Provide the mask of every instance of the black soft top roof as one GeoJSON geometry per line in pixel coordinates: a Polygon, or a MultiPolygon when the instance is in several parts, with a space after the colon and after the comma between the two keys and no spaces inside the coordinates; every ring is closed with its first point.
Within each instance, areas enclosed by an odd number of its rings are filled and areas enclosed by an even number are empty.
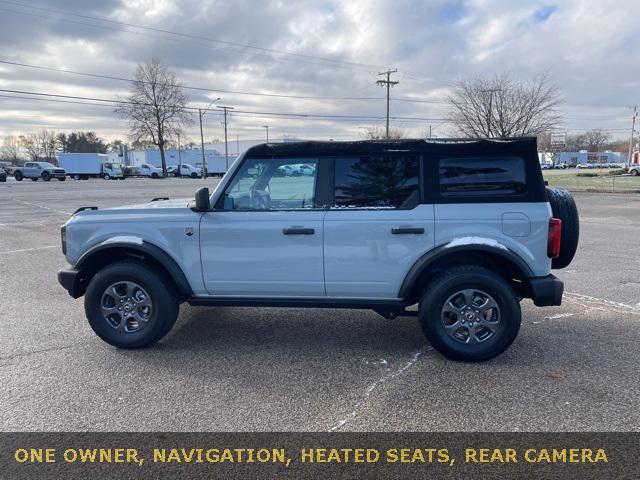
{"type": "Polygon", "coordinates": [[[380,140],[350,141],[346,142],[334,141],[310,141],[262,144],[252,147],[246,152],[246,156],[254,158],[276,156],[288,157],[317,155],[322,156],[332,156],[374,154],[401,154],[405,153],[424,154],[439,154],[474,155],[537,152],[537,145],[535,136],[508,139],[424,139],[380,140]]]}

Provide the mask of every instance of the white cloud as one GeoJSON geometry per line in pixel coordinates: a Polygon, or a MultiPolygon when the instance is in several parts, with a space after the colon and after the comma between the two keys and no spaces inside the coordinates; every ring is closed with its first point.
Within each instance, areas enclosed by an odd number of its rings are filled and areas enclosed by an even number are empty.
{"type": "MultiPolygon", "coordinates": [[[[0,59],[129,78],[137,63],[156,54],[178,73],[185,84],[219,89],[339,97],[359,96],[381,98],[384,92],[376,84],[378,67],[398,67],[400,83],[392,94],[404,98],[443,100],[448,85],[459,78],[508,70],[516,77],[526,78],[540,72],[549,72],[564,94],[568,128],[627,128],[630,116],[627,107],[637,102],[640,63],[635,41],[640,2],[575,0],[551,2],[540,0],[481,0],[387,1],[379,0],[272,2],[197,0],[140,0],[92,2],[42,0],[31,5],[187,33],[193,37],[168,34],[21,7],[11,7],[0,14],[0,59]],[[329,58],[341,64],[244,48],[233,43],[329,58]],[[217,43],[199,37],[218,39],[229,43],[217,43]]],[[[0,98],[4,114],[0,120],[0,136],[36,129],[44,125],[59,129],[93,129],[106,136],[125,135],[126,124],[114,116],[110,108],[0,98]]],[[[1,66],[0,88],[111,98],[126,89],[126,83],[15,67],[1,66]]],[[[357,101],[302,100],[210,93],[208,98],[223,97],[223,102],[245,110],[305,112],[345,115],[383,115],[383,100],[357,101]]],[[[286,134],[311,137],[356,138],[364,122],[312,121],[242,116],[231,116],[231,132],[245,138],[261,138],[261,125],[270,124],[273,138],[286,134]]],[[[430,118],[442,118],[442,104],[392,102],[394,115],[430,118]]],[[[221,135],[216,113],[207,119],[207,136],[221,135]]],[[[399,122],[415,134],[423,133],[431,122],[399,122]]],[[[194,102],[207,102],[207,93],[191,91],[194,102]]],[[[438,135],[446,134],[446,126],[437,127],[438,135]]]]}

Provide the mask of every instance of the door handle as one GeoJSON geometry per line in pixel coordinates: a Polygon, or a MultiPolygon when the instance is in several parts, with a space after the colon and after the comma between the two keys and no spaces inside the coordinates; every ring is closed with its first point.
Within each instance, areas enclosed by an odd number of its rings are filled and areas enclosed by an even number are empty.
{"type": "Polygon", "coordinates": [[[296,227],[289,227],[283,229],[283,234],[286,235],[312,235],[316,232],[314,228],[296,227]]]}
{"type": "Polygon", "coordinates": [[[418,227],[394,227],[390,230],[392,234],[424,234],[425,230],[424,228],[418,227]]]}

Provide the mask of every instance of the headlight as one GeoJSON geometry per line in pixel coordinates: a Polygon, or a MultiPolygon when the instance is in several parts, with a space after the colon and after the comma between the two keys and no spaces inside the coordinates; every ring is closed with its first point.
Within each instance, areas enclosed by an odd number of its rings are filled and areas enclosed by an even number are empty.
{"type": "Polygon", "coordinates": [[[66,225],[61,226],[61,237],[62,251],[65,256],[67,252],[67,242],[66,229],[66,225]]]}

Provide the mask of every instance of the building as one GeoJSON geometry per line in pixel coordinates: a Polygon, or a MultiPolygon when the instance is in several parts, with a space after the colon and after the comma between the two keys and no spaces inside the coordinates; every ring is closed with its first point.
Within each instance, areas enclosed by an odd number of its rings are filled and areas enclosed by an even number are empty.
{"type": "MultiPolygon", "coordinates": [[[[610,151],[598,152],[589,152],[583,150],[576,152],[559,152],[555,157],[556,159],[555,164],[566,164],[570,166],[585,165],[608,165],[612,164],[623,165],[627,164],[627,155],[623,153],[610,151]]],[[[550,152],[539,152],[540,164],[549,164],[554,163],[554,154],[550,152]]]]}

